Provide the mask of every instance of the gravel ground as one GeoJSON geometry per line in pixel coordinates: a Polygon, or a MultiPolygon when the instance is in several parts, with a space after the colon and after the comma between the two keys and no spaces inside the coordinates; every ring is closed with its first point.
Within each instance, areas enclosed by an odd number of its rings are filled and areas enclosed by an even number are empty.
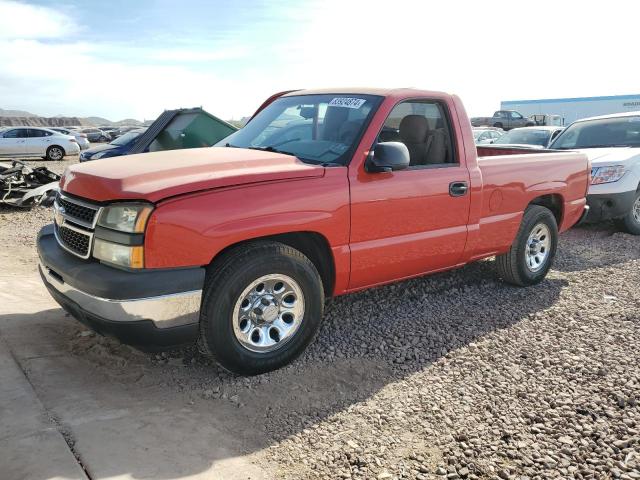
{"type": "MultiPolygon", "coordinates": [[[[516,479],[537,478],[607,478],[640,479],[640,240],[606,225],[574,229],[562,236],[554,269],[544,283],[524,290],[500,283],[489,260],[457,270],[329,300],[325,320],[315,343],[291,366],[259,377],[241,378],[226,374],[192,348],[160,354],[141,353],[76,327],[68,335],[69,351],[122,382],[137,386],[161,384],[170,395],[182,395],[189,405],[223,401],[239,408],[229,424],[240,432],[251,432],[265,468],[276,472],[277,478],[301,479],[486,478],[516,479]]],[[[50,221],[50,211],[38,208],[28,212],[0,210],[0,242],[12,251],[25,253],[19,261],[12,255],[0,255],[1,268],[14,271],[34,269],[33,237],[40,226],[50,221]]]]}

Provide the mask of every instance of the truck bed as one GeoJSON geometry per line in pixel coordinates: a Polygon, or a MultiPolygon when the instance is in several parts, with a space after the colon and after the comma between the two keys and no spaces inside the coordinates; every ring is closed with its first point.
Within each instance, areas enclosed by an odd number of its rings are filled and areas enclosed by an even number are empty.
{"type": "Polygon", "coordinates": [[[491,145],[490,145],[479,145],[476,147],[478,157],[488,157],[506,155],[535,154],[533,153],[547,153],[554,152],[554,150],[541,149],[521,147],[491,145]]]}
{"type": "Polygon", "coordinates": [[[590,167],[586,155],[580,153],[551,150],[541,150],[512,147],[478,146],[478,164],[482,178],[481,209],[479,218],[478,239],[475,251],[479,253],[488,251],[495,248],[508,248],[516,234],[521,222],[522,215],[526,207],[532,200],[543,196],[547,206],[557,212],[558,231],[563,231],[575,224],[584,211],[585,199],[585,188],[589,182],[590,167]]]}

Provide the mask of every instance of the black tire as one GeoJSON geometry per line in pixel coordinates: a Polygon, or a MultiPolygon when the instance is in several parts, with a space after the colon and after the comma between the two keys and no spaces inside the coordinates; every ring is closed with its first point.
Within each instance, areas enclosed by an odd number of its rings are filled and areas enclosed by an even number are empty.
{"type": "Polygon", "coordinates": [[[552,265],[556,253],[558,238],[558,229],[555,217],[549,209],[538,205],[529,205],[525,211],[520,228],[510,249],[507,253],[496,256],[496,264],[498,273],[503,280],[517,286],[527,286],[537,284],[545,278],[552,265]],[[536,265],[534,270],[528,265],[527,256],[529,250],[528,240],[534,229],[539,230],[539,225],[545,225],[548,229],[550,240],[546,255],[543,261],[536,265]]]}
{"type": "Polygon", "coordinates": [[[501,129],[503,128],[503,124],[499,122],[496,123],[492,126],[496,128],[501,128],[501,129]]]}
{"type": "Polygon", "coordinates": [[[529,122],[524,126],[529,127],[535,126],[535,124],[531,122],[529,122]]]}
{"type": "Polygon", "coordinates": [[[277,242],[260,241],[240,246],[226,254],[211,266],[206,278],[200,317],[200,329],[199,348],[205,353],[215,358],[222,367],[233,373],[244,375],[256,375],[277,369],[291,362],[301,354],[313,339],[319,328],[324,308],[324,292],[320,275],[312,262],[298,250],[277,242]],[[300,288],[304,298],[304,310],[303,319],[292,336],[277,349],[267,352],[256,352],[244,347],[235,335],[233,325],[234,309],[242,294],[252,283],[263,276],[273,274],[286,275],[295,281],[300,288]]]}
{"type": "Polygon", "coordinates": [[[66,154],[63,148],[59,146],[55,145],[51,145],[53,146],[48,147],[46,151],[46,159],[50,161],[59,161],[63,159],[66,154]]]}
{"type": "Polygon", "coordinates": [[[107,137],[103,136],[100,136],[98,140],[98,141],[103,143],[107,141],[107,137]]]}
{"type": "Polygon", "coordinates": [[[640,235],[640,215],[636,209],[636,208],[640,210],[640,190],[636,194],[631,210],[623,217],[615,220],[616,225],[621,229],[631,234],[636,235],[640,235]]]}

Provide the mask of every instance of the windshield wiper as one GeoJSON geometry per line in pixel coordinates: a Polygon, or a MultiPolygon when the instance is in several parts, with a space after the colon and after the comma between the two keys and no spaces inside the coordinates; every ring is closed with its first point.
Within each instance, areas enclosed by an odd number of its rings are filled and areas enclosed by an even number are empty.
{"type": "Polygon", "coordinates": [[[249,149],[272,152],[282,154],[293,156],[296,156],[296,154],[291,152],[284,151],[277,149],[272,146],[266,146],[262,147],[254,146],[249,146],[248,149],[249,149]]]}
{"type": "Polygon", "coordinates": [[[231,143],[227,143],[223,146],[225,147],[232,148],[242,148],[235,145],[229,144],[231,143]]]}

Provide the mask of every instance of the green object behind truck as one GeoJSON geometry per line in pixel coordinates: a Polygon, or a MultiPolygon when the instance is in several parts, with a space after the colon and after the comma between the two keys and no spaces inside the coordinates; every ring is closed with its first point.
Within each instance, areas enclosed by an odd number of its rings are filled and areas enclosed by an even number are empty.
{"type": "Polygon", "coordinates": [[[211,146],[218,142],[237,130],[236,127],[212,115],[201,108],[190,108],[186,109],[166,110],[156,119],[136,142],[129,154],[146,152],[207,147],[211,146]]]}

